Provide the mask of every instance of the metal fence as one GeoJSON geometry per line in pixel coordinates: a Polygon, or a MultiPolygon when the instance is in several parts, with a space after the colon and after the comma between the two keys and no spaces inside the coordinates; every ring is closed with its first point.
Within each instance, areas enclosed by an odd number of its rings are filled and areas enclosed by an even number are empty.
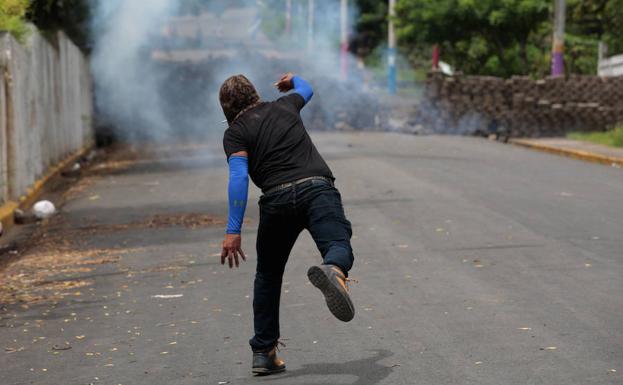
{"type": "Polygon", "coordinates": [[[59,32],[52,44],[33,29],[27,41],[22,45],[8,34],[0,34],[0,204],[17,199],[28,191],[29,187],[50,168],[71,154],[92,143],[94,135],[92,125],[92,84],[88,62],[80,50],[63,34],[59,32]]]}

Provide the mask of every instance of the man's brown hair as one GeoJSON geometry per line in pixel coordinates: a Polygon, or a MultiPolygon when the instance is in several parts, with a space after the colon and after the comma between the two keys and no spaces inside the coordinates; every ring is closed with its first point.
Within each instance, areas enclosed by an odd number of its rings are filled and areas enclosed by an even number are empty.
{"type": "Polygon", "coordinates": [[[259,103],[260,99],[259,95],[253,84],[242,74],[229,77],[222,85],[220,89],[219,96],[221,106],[229,124],[230,124],[243,112],[259,103]]]}

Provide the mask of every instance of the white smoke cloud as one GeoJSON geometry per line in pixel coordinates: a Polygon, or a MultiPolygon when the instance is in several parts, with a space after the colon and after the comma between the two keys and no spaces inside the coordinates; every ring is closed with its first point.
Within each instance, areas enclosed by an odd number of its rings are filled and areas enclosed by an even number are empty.
{"type": "Polygon", "coordinates": [[[150,42],[158,33],[158,28],[163,25],[175,9],[177,0],[151,0],[147,3],[140,0],[103,0],[96,3],[94,25],[95,44],[91,60],[96,87],[96,105],[100,116],[106,123],[124,129],[118,134],[128,139],[134,139],[135,133],[134,128],[139,127],[150,130],[155,138],[171,135],[170,128],[162,114],[160,93],[158,89],[159,78],[153,67],[146,50],[150,42]]]}
{"type": "MultiPolygon", "coordinates": [[[[337,83],[340,76],[339,52],[340,0],[316,0],[313,50],[307,48],[307,1],[294,1],[292,33],[290,38],[282,37],[272,41],[263,35],[259,22],[275,24],[275,20],[261,20],[261,2],[246,0],[243,7],[230,8],[222,1],[209,2],[201,15],[179,17],[180,0],[95,0],[92,66],[96,87],[96,104],[100,123],[115,128],[117,135],[126,140],[147,139],[163,141],[182,136],[201,139],[222,134],[224,118],[217,97],[220,84],[229,76],[243,72],[255,84],[266,101],[280,96],[271,85],[285,71],[300,72],[315,85],[317,95],[304,117],[315,124],[316,128],[333,129],[337,120],[344,119],[336,108],[360,108],[363,122],[375,121],[364,115],[370,111],[369,103],[362,99],[360,76],[351,72],[351,83],[337,83]]],[[[352,24],[356,13],[352,8],[349,19],[352,24]]],[[[275,12],[275,18],[284,16],[283,12],[275,12]]],[[[351,56],[351,69],[357,59],[351,56]]]]}

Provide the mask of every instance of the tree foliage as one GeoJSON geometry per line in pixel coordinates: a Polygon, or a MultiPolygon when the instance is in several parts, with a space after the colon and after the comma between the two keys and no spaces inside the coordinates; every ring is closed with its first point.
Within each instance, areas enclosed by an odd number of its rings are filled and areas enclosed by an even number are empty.
{"type": "MultiPolygon", "coordinates": [[[[553,0],[397,0],[397,29],[401,51],[406,52],[413,63],[429,62],[431,45],[438,44],[442,49],[442,59],[465,73],[505,76],[516,74],[529,74],[535,76],[543,76],[549,74],[552,40],[553,0]]],[[[567,0],[566,61],[567,72],[593,75],[596,69],[598,44],[601,40],[609,45],[609,54],[623,53],[623,0],[567,0]]],[[[383,46],[386,38],[387,1],[355,0],[362,12],[355,28],[356,35],[353,40],[353,51],[364,56],[374,53],[375,46],[383,46]]]]}
{"type": "Polygon", "coordinates": [[[623,53],[623,6],[623,0],[568,0],[568,18],[566,38],[567,42],[566,59],[568,70],[574,73],[594,73],[597,64],[598,50],[598,43],[602,41],[608,45],[610,54],[619,54],[623,53]]]}
{"type": "Polygon", "coordinates": [[[0,0],[0,31],[5,31],[14,35],[18,40],[22,40],[27,32],[27,28],[24,22],[24,18],[29,5],[29,0],[0,0]]]}
{"type": "Polygon", "coordinates": [[[388,27],[388,5],[387,1],[370,0],[356,0],[356,4],[358,12],[354,28],[354,35],[351,41],[350,48],[352,52],[364,57],[370,55],[376,47],[385,43],[387,39],[388,27]]]}
{"type": "Polygon", "coordinates": [[[73,42],[85,51],[89,51],[91,46],[90,42],[89,25],[91,13],[91,5],[89,0],[32,0],[27,13],[27,18],[33,22],[40,29],[45,32],[52,33],[61,30],[65,32],[73,42]]]}
{"type": "Polygon", "coordinates": [[[546,39],[542,26],[549,18],[551,1],[545,0],[397,0],[397,33],[402,43],[414,46],[438,44],[442,48],[444,59],[465,72],[504,76],[515,74],[527,74],[540,71],[543,64],[541,59],[543,48],[542,42],[546,39]]]}

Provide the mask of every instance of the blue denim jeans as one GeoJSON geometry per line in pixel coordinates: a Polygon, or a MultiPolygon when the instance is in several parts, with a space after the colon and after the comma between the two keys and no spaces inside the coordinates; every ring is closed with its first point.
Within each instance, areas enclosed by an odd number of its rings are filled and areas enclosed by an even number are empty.
{"type": "Polygon", "coordinates": [[[310,180],[283,190],[277,191],[261,197],[259,202],[260,210],[260,220],[257,237],[257,267],[254,285],[254,295],[253,302],[255,335],[249,342],[254,351],[270,350],[277,342],[280,335],[279,326],[279,308],[283,273],[291,250],[299,234],[305,229],[309,231],[317,246],[323,259],[323,263],[339,266],[346,275],[351,268],[354,259],[350,241],[352,231],[350,222],[346,219],[339,191],[325,180],[310,180]]]}

